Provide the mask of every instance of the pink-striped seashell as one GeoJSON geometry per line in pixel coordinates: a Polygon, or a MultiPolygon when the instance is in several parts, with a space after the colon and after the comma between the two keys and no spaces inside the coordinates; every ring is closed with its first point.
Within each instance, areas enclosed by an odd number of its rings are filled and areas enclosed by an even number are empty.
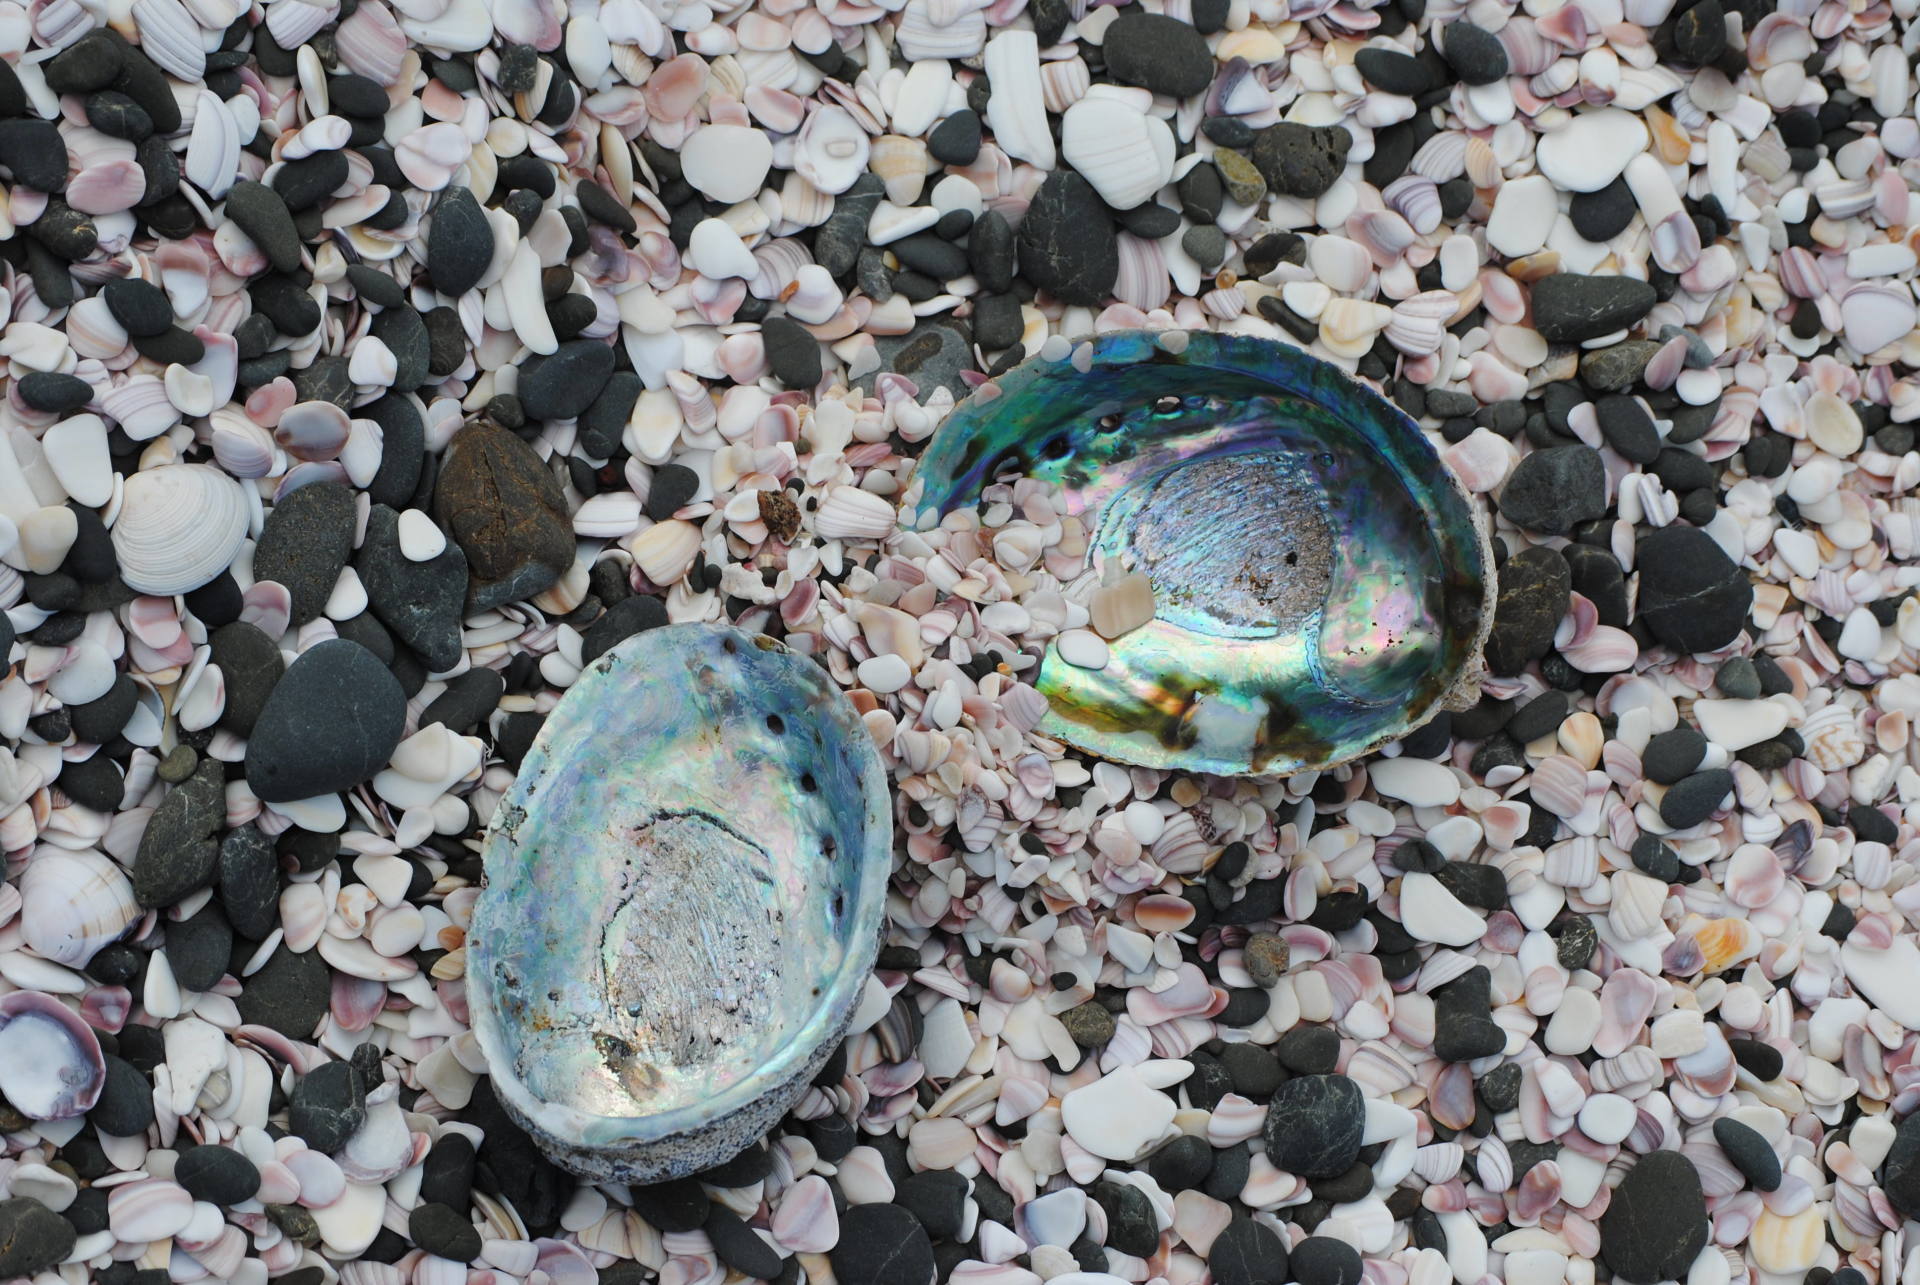
{"type": "Polygon", "coordinates": [[[397,21],[380,0],[362,0],[353,15],[335,28],[335,48],[342,62],[352,71],[365,76],[382,85],[394,84],[402,72],[409,41],[397,21]]]}
{"type": "Polygon", "coordinates": [[[276,453],[272,437],[267,431],[237,415],[217,413],[212,419],[213,425],[211,444],[214,457],[227,472],[236,477],[252,479],[266,476],[273,468],[276,453]]]}
{"type": "Polygon", "coordinates": [[[281,158],[285,160],[302,159],[318,152],[337,150],[346,146],[351,135],[352,126],[344,117],[330,114],[315,118],[300,128],[281,150],[281,158]]]}
{"type": "Polygon", "coordinates": [[[82,999],[80,1016],[90,1026],[96,1029],[116,1034],[123,1028],[133,1009],[133,998],[129,989],[123,986],[106,986],[92,988],[82,999]]]}
{"type": "Polygon", "coordinates": [[[1567,819],[1578,815],[1585,806],[1587,783],[1587,770],[1577,761],[1566,755],[1555,754],[1546,758],[1535,768],[1530,789],[1534,803],[1556,816],[1567,819]]]}
{"type": "Polygon", "coordinates": [[[117,386],[100,395],[99,402],[104,415],[118,423],[127,436],[136,441],[151,440],[180,422],[180,412],[172,404],[161,379],[148,375],[133,375],[117,386]]]}
{"type": "MultiPolygon", "coordinates": [[[[771,132],[779,134],[791,133],[798,129],[805,116],[805,100],[785,90],[756,85],[748,88],[745,95],[745,105],[755,121],[771,132]]],[[[635,99],[643,108],[645,100],[635,99]]]]}
{"type": "Polygon", "coordinates": [[[333,976],[329,1010],[337,1026],[341,1029],[355,1032],[367,1029],[384,1008],[387,991],[384,983],[353,977],[336,971],[333,976]]]}
{"type": "Polygon", "coordinates": [[[496,32],[502,37],[514,43],[528,44],[541,52],[551,52],[558,48],[563,37],[561,25],[551,6],[542,0],[498,0],[489,7],[496,32]]]}
{"type": "Polygon", "coordinates": [[[1553,1160],[1542,1160],[1533,1165],[1521,1179],[1515,1195],[1514,1210],[1516,1218],[1523,1222],[1537,1220],[1559,1201],[1562,1188],[1562,1176],[1557,1162],[1553,1160]]]}
{"type": "Polygon", "coordinates": [[[1498,37],[1508,56],[1510,75],[1533,77],[1545,72],[1562,54],[1562,49],[1540,32],[1534,20],[1518,13],[1499,30],[1498,37]]]}
{"type": "Polygon", "coordinates": [[[455,170],[469,158],[473,145],[459,125],[438,121],[407,134],[394,147],[394,159],[411,183],[423,191],[439,191],[449,183],[455,170]]]}
{"type": "Polygon", "coordinates": [[[187,1227],[193,1216],[194,1202],[186,1190],[174,1182],[150,1178],[120,1185],[112,1189],[108,1199],[109,1228],[117,1239],[129,1244],[142,1244],[166,1240],[187,1227]]]}
{"type": "Polygon", "coordinates": [[[85,214],[106,215],[129,209],[138,203],[145,192],[145,175],[136,162],[118,158],[90,165],[70,182],[66,195],[69,205],[85,214]]]}
{"type": "Polygon", "coordinates": [[[78,0],[32,0],[29,10],[30,23],[33,33],[49,49],[60,49],[74,42],[94,28],[95,18],[78,0]]]}
{"type": "Polygon", "coordinates": [[[284,636],[290,622],[292,604],[290,590],[275,581],[258,581],[243,592],[243,607],[239,618],[259,629],[270,638],[277,640],[284,636]]]}
{"type": "Polygon", "coordinates": [[[1167,301],[1172,286],[1159,242],[1148,240],[1124,232],[1119,234],[1119,275],[1114,288],[1114,295],[1123,302],[1144,310],[1157,308],[1167,301]]]}
{"type": "Polygon", "coordinates": [[[1593,1043],[1594,1051],[1603,1057],[1617,1056],[1634,1042],[1662,991],[1662,984],[1640,972],[1630,969],[1619,969],[1610,974],[1600,993],[1603,1021],[1593,1043]]]}
{"type": "Polygon", "coordinates": [[[1382,198],[1390,208],[1398,212],[1417,234],[1424,235],[1435,230],[1441,221],[1442,209],[1436,182],[1420,174],[1407,174],[1392,182],[1382,193],[1382,198]]]}
{"type": "Polygon", "coordinates": [[[1669,272],[1682,273],[1693,266],[1700,257],[1702,248],[1698,230],[1687,211],[1677,211],[1661,220],[1652,230],[1651,241],[1652,255],[1656,263],[1669,272]]]}
{"type": "Polygon", "coordinates": [[[309,4],[302,0],[282,1],[267,7],[265,24],[273,37],[283,48],[294,49],[307,42],[338,15],[339,3],[309,4]]]}
{"type": "Polygon", "coordinates": [[[1347,232],[1368,251],[1377,267],[1386,268],[1397,262],[1416,239],[1416,231],[1402,215],[1392,210],[1371,210],[1356,215],[1347,222],[1347,232]]]}
{"type": "Polygon", "coordinates": [[[1561,655],[1579,672],[1600,674],[1623,672],[1630,669],[1639,656],[1637,642],[1631,634],[1612,626],[1596,625],[1587,637],[1578,643],[1561,648],[1561,655]]]}
{"type": "Polygon", "coordinates": [[[1429,1090],[1429,1107],[1435,1120],[1449,1128],[1464,1129],[1473,1121],[1476,1110],[1471,1074],[1464,1063],[1447,1063],[1436,1074],[1429,1090]]]}
{"type": "Polygon", "coordinates": [[[348,414],[330,401],[309,401],[293,405],[283,412],[273,433],[274,441],[291,455],[303,461],[326,461],[335,459],[347,442],[351,426],[348,414]]]}
{"type": "Polygon", "coordinates": [[[329,1155],[309,1149],[300,1149],[284,1157],[281,1162],[294,1179],[299,1192],[296,1203],[307,1209],[328,1208],[345,1194],[346,1179],[339,1166],[329,1155]]]}
{"type": "MultiPolygon", "coordinates": [[[[174,79],[193,84],[203,79],[206,68],[206,55],[201,43],[201,28],[178,0],[134,0],[130,13],[139,32],[142,51],[174,79]]],[[[292,44],[282,44],[283,48],[297,48],[292,44]]],[[[274,9],[287,7],[277,4],[274,9]]]]}

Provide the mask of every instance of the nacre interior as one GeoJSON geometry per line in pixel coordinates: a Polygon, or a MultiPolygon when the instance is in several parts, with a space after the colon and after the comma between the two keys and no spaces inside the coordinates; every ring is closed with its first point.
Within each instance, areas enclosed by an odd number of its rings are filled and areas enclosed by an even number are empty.
{"type": "Polygon", "coordinates": [[[1054,360],[1047,353],[980,387],[938,429],[918,465],[921,526],[977,501],[994,479],[1023,474],[1060,485],[1071,513],[1097,512],[1089,540],[1103,572],[1144,571],[1154,588],[1156,617],[1112,642],[1104,669],[1077,668],[1049,649],[1033,682],[1052,705],[1042,731],[1097,755],[1126,763],[1228,774],[1279,773],[1331,766],[1403,736],[1477,689],[1479,652],[1492,617],[1492,564],[1483,519],[1416,424],[1372,390],[1298,348],[1248,335],[1130,331],[1105,334],[1054,360]]]}
{"type": "Polygon", "coordinates": [[[487,882],[473,915],[468,975],[473,1024],[504,1104],[557,1161],[588,1177],[642,1182],[683,1175],[725,1160],[761,1135],[795,1100],[843,1033],[877,951],[891,846],[890,810],[882,765],[862,722],[823,668],[770,640],[719,625],[669,625],[633,636],[591,663],[548,718],[489,827],[483,852],[487,882]]]}

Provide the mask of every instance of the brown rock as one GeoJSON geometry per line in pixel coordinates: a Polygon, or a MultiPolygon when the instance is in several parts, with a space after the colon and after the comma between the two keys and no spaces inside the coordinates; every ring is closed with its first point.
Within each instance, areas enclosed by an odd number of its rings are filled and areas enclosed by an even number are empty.
{"type": "Polygon", "coordinates": [[[758,506],[761,519],[774,539],[784,542],[792,540],[800,525],[801,515],[798,507],[787,492],[783,490],[764,491],[758,492],[758,506]]]}
{"type": "Polygon", "coordinates": [[[574,541],[564,496],[557,480],[528,443],[489,420],[477,418],[455,435],[434,492],[434,516],[465,553],[469,570],[467,610],[481,610],[528,598],[553,584],[573,561],[574,541]]]}

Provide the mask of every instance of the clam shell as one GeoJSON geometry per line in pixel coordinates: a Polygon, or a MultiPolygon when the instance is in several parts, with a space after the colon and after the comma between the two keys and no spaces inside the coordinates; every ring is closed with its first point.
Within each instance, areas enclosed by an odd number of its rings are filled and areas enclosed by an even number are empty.
{"type": "Polygon", "coordinates": [[[124,498],[111,532],[124,583],[139,592],[165,596],[197,589],[228,568],[247,535],[250,509],[238,483],[215,468],[196,464],[172,464],[136,473],[126,479],[124,498]]]}
{"type": "Polygon", "coordinates": [[[28,864],[20,882],[22,901],[21,927],[28,947],[43,958],[69,966],[84,967],[101,947],[120,937],[141,914],[126,875],[117,864],[90,848],[70,852],[44,847],[28,864]]]}
{"type": "Polygon", "coordinates": [[[766,1131],[800,1096],[842,1036],[876,955],[890,861],[889,797],[879,757],[857,713],[822,668],[773,641],[726,627],[675,625],[636,634],[590,664],[547,720],[490,825],[483,851],[487,879],[465,940],[471,1023],[502,1103],[557,1163],[597,1181],[648,1182],[691,1173],[731,1157],[766,1131]]]}
{"type": "Polygon", "coordinates": [[[1067,512],[1092,521],[1089,545],[1109,566],[1130,565],[1152,581],[1156,618],[1108,643],[1104,667],[1082,668],[1049,651],[1032,683],[1050,703],[1039,732],[1119,762],[1230,775],[1324,768],[1369,752],[1477,694],[1478,654],[1492,618],[1493,566],[1483,518],[1415,424],[1368,388],[1293,346],[1225,333],[1117,331],[1076,347],[1059,345],[975,391],[936,431],[919,463],[922,527],[978,497],[995,478],[1020,473],[1060,486],[1067,512]]]}
{"type": "Polygon", "coordinates": [[[32,1120],[65,1120],[84,1114],[96,1104],[104,1087],[105,1064],[97,1037],[83,1019],[50,995],[22,989],[0,997],[0,1092],[15,1109],[32,1120]]]}
{"type": "Polygon", "coordinates": [[[867,167],[871,144],[868,136],[851,114],[842,107],[830,105],[817,109],[801,128],[796,138],[793,169],[821,194],[836,195],[847,190],[867,167]]]}

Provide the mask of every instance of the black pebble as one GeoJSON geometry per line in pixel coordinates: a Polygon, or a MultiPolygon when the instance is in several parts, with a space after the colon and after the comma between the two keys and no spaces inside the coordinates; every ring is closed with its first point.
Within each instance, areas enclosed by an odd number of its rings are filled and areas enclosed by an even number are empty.
{"type": "Polygon", "coordinates": [[[784,316],[772,316],[762,322],[762,340],[769,365],[775,378],[788,388],[811,391],[823,378],[824,368],[819,341],[796,321],[784,316]]]}
{"type": "Polygon", "coordinates": [[[1490,84],[1507,75],[1510,63],[1504,47],[1494,34],[1465,21],[1456,19],[1446,24],[1443,31],[1443,55],[1463,82],[1469,85],[1490,84]]]}
{"type": "Polygon", "coordinates": [[[1282,1285],[1296,1278],[1291,1271],[1286,1243],[1270,1226],[1243,1215],[1235,1217],[1215,1239],[1208,1254],[1208,1266],[1214,1280],[1221,1285],[1282,1285]]]}
{"type": "Polygon", "coordinates": [[[411,1211],[408,1220],[408,1234],[414,1244],[430,1253],[455,1262],[469,1262],[478,1257],[482,1246],[482,1238],[467,1216],[445,1205],[425,1203],[411,1211]]]}
{"type": "Polygon", "coordinates": [[[232,1148],[214,1145],[196,1145],[183,1150],[176,1160],[174,1179],[197,1199],[227,1208],[253,1198],[260,1188],[261,1181],[258,1169],[244,1154],[232,1148]]]}
{"type": "Polygon", "coordinates": [[[1309,1236],[1293,1248],[1289,1259],[1293,1278],[1301,1285],[1358,1285],[1362,1278],[1362,1261],[1359,1252],[1346,1242],[1332,1237],[1309,1236]]]}
{"type": "Polygon", "coordinates": [[[1768,1192],[1778,1189],[1782,1180],[1781,1163],[1771,1144],[1753,1128],[1730,1117],[1721,1117],[1712,1123],[1713,1138],[1755,1191],[1768,1192]]]}
{"type": "Polygon", "coordinates": [[[836,1280],[844,1285],[932,1285],[937,1269],[932,1245],[924,1229],[908,1210],[887,1204],[864,1204],[851,1207],[841,1216],[839,1240],[828,1255],[836,1280]]]}
{"type": "Polygon", "coordinates": [[[1663,822],[1674,829],[1685,829],[1708,819],[1734,789],[1733,776],[1724,769],[1710,769],[1692,774],[1669,788],[1660,803],[1659,811],[1663,822]]]}
{"type": "Polygon", "coordinates": [[[1704,758],[1708,747],[1705,737],[1691,727],[1681,726],[1651,737],[1641,757],[1643,770],[1648,778],[1660,784],[1672,785],[1694,771],[1704,758]]]}
{"type": "Polygon", "coordinates": [[[317,1151],[334,1152],[357,1130],[366,1117],[364,1088],[348,1062],[330,1060],[316,1067],[298,1081],[289,1099],[289,1129],[317,1151]]]}

